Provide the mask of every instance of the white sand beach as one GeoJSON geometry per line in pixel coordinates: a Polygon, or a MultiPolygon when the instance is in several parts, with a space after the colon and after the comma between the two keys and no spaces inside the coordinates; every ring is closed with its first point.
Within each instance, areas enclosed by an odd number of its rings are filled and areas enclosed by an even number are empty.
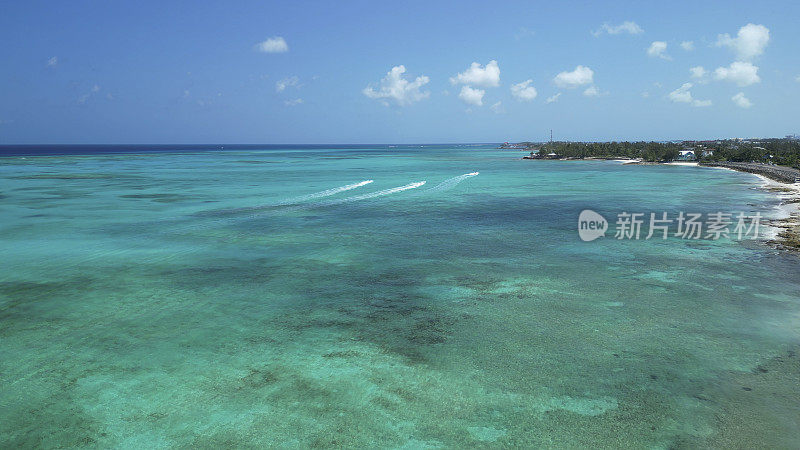
{"type": "Polygon", "coordinates": [[[666,165],[685,166],[699,166],[699,162],[685,161],[673,161],[671,162],[665,163],[666,165]]]}
{"type": "MultiPolygon", "coordinates": [[[[776,208],[774,214],[767,218],[767,222],[764,223],[766,230],[763,235],[764,239],[770,241],[777,239],[780,232],[789,227],[795,227],[800,226],[800,191],[800,184],[796,183],[792,184],[780,182],[759,174],[752,174],[759,178],[761,183],[758,187],[761,189],[767,190],[776,195],[781,202],[776,208]]],[[[702,167],[710,169],[735,170],[727,167],[718,167],[700,166],[698,162],[673,162],[665,163],[665,165],[702,167]]]]}
{"type": "Polygon", "coordinates": [[[771,221],[767,223],[769,230],[766,234],[766,238],[771,240],[777,238],[780,232],[789,227],[796,227],[800,226],[800,184],[791,184],[783,183],[773,180],[762,175],[757,175],[762,183],[760,188],[768,190],[773,193],[779,198],[781,203],[777,206],[774,216],[770,217],[771,221]]]}

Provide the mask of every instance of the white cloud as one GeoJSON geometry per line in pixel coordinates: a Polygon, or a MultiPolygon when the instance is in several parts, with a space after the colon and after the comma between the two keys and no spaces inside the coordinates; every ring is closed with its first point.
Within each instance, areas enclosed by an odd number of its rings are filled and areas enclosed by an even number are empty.
{"type": "Polygon", "coordinates": [[[644,32],[644,31],[639,25],[632,21],[626,21],[621,24],[614,26],[604,23],[599,30],[592,33],[595,36],[601,36],[604,32],[611,35],[615,35],[624,33],[631,34],[640,34],[644,32]]]}
{"type": "Polygon", "coordinates": [[[681,48],[686,51],[690,51],[694,50],[695,46],[693,41],[682,41],[680,44],[681,48]]]}
{"type": "Polygon", "coordinates": [[[665,53],[668,46],[666,42],[662,41],[653,41],[647,51],[647,55],[654,57],[658,57],[667,60],[671,60],[671,57],[665,53]]]}
{"type": "Polygon", "coordinates": [[[77,101],[78,104],[83,105],[87,103],[89,99],[101,90],[100,86],[96,84],[94,85],[93,85],[89,93],[83,95],[78,98],[77,101]]]}
{"type": "Polygon", "coordinates": [[[696,66],[689,69],[692,79],[699,83],[704,84],[708,82],[708,77],[709,73],[704,67],[700,66],[696,66]]]}
{"type": "Polygon", "coordinates": [[[471,88],[470,86],[463,86],[459,94],[459,98],[466,103],[477,106],[482,106],[482,100],[485,93],[485,90],[471,88]]]}
{"type": "Polygon", "coordinates": [[[601,94],[599,90],[598,90],[596,86],[591,86],[584,90],[583,95],[590,97],[594,97],[602,95],[601,94]]]}
{"type": "Polygon", "coordinates": [[[491,105],[490,109],[497,114],[500,114],[505,113],[505,109],[502,107],[502,103],[503,102],[499,101],[491,105]]]}
{"type": "Polygon", "coordinates": [[[289,100],[285,100],[284,103],[287,106],[295,106],[304,103],[304,100],[301,98],[296,98],[298,99],[289,100]]]}
{"type": "Polygon", "coordinates": [[[462,84],[483,87],[495,87],[499,86],[500,78],[500,70],[496,60],[492,60],[485,66],[481,66],[478,62],[473,62],[467,70],[458,74],[450,79],[451,84],[462,84]]]}
{"type": "Polygon", "coordinates": [[[53,67],[57,66],[58,62],[58,57],[54,56],[50,58],[49,58],[47,62],[47,66],[49,67],[53,67]]]}
{"type": "Polygon", "coordinates": [[[269,53],[281,53],[289,51],[288,45],[283,37],[277,36],[268,39],[256,45],[257,50],[262,52],[269,53]]]}
{"type": "Polygon", "coordinates": [[[553,103],[557,101],[562,94],[560,92],[555,94],[554,95],[547,98],[545,102],[547,104],[553,103]]]}
{"type": "Polygon", "coordinates": [[[534,80],[528,79],[526,81],[511,85],[511,92],[514,97],[521,101],[530,101],[536,98],[538,94],[536,88],[530,85],[534,80]]]}
{"type": "Polygon", "coordinates": [[[688,103],[696,107],[700,107],[711,106],[712,102],[709,100],[700,100],[694,99],[690,91],[693,86],[692,83],[684,83],[682,86],[668,94],[668,97],[671,101],[681,103],[688,103]]]}
{"type": "Polygon", "coordinates": [[[535,31],[527,28],[525,27],[520,27],[518,31],[515,35],[515,40],[519,40],[526,37],[535,35],[535,31]]]}
{"type": "Polygon", "coordinates": [[[554,81],[557,86],[564,88],[575,88],[584,85],[591,84],[593,81],[593,76],[594,72],[589,68],[581,65],[578,65],[573,71],[569,72],[564,71],[556,75],[554,81]]]}
{"type": "Polygon", "coordinates": [[[725,80],[733,82],[742,87],[760,82],[760,78],[757,73],[759,68],[748,62],[737,61],[732,63],[727,67],[720,67],[715,70],[715,79],[720,80],[725,80]]]}
{"type": "Polygon", "coordinates": [[[800,82],[800,75],[798,75],[795,79],[795,81],[800,82]]]}
{"type": "Polygon", "coordinates": [[[284,91],[287,87],[294,86],[298,86],[299,80],[298,76],[293,76],[282,79],[276,82],[276,92],[280,92],[284,91]]]}
{"type": "Polygon", "coordinates": [[[732,97],[733,102],[738,106],[742,108],[749,108],[752,106],[752,102],[747,98],[745,96],[743,92],[738,93],[732,97]]]}
{"type": "Polygon", "coordinates": [[[737,37],[733,38],[728,33],[719,35],[716,45],[730,48],[736,54],[738,59],[746,61],[750,60],[762,54],[768,43],[770,38],[769,33],[769,29],[762,25],[757,25],[750,23],[738,29],[737,37]]]}
{"type": "Polygon", "coordinates": [[[674,102],[680,102],[691,103],[693,99],[690,90],[693,85],[690,83],[684,83],[681,87],[669,93],[668,96],[669,99],[674,102]]]}
{"type": "Polygon", "coordinates": [[[692,79],[693,78],[704,78],[707,74],[708,73],[704,67],[700,66],[696,66],[689,69],[691,74],[692,79]]]}
{"type": "Polygon", "coordinates": [[[583,90],[583,95],[584,95],[588,97],[596,97],[600,96],[600,90],[596,88],[598,87],[596,86],[589,86],[584,92],[583,90]]]}
{"type": "Polygon", "coordinates": [[[422,91],[419,89],[430,81],[427,76],[420,76],[411,82],[401,76],[407,71],[403,64],[392,68],[380,82],[380,89],[377,90],[369,86],[363,89],[363,94],[368,97],[374,99],[393,99],[399,106],[404,106],[429,97],[430,92],[426,91],[422,91]]]}

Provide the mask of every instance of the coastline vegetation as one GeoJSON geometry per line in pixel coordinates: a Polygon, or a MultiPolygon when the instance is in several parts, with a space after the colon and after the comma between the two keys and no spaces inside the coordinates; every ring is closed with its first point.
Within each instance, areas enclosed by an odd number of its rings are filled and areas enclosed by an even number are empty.
{"type": "Polygon", "coordinates": [[[741,142],[736,140],[725,140],[716,145],[712,155],[703,156],[702,160],[717,161],[746,162],[764,162],[796,168],[800,168],[800,139],[763,139],[762,140],[741,142]]]}
{"type": "Polygon", "coordinates": [[[694,155],[688,159],[704,162],[755,162],[781,165],[800,169],[800,140],[793,138],[746,139],[735,139],[700,141],[649,142],[644,141],[632,142],[549,142],[545,143],[525,142],[506,146],[502,148],[517,148],[535,152],[541,155],[552,155],[561,158],[622,158],[639,159],[649,162],[673,161],[681,158],[681,152],[692,151],[694,155]]]}
{"type": "Polygon", "coordinates": [[[577,142],[553,142],[544,144],[539,150],[540,154],[549,154],[554,153],[560,157],[565,158],[620,158],[641,159],[645,161],[671,161],[678,158],[682,148],[680,144],[672,143],[646,142],[593,142],[589,143],[577,142]]]}

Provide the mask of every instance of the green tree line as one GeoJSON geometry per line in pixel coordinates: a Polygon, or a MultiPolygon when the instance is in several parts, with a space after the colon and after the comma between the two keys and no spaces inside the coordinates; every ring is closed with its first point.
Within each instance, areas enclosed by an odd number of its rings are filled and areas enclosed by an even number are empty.
{"type": "Polygon", "coordinates": [[[646,161],[670,161],[677,158],[682,148],[681,144],[671,143],[643,142],[555,142],[544,144],[539,151],[545,154],[554,153],[562,157],[575,158],[640,158],[646,161]]]}
{"type": "Polygon", "coordinates": [[[721,142],[713,148],[713,155],[708,155],[702,158],[706,161],[763,162],[793,167],[800,168],[800,141],[793,139],[767,139],[752,143],[744,143],[728,140],[721,142]]]}
{"type": "Polygon", "coordinates": [[[538,149],[541,154],[554,153],[561,157],[572,158],[640,158],[647,162],[669,161],[677,159],[681,150],[688,149],[695,151],[697,159],[708,161],[761,162],[800,168],[800,140],[792,139],[762,139],[757,141],[745,142],[734,140],[706,141],[701,144],[693,141],[678,142],[649,142],[645,141],[631,142],[553,142],[541,144],[526,143],[530,149],[538,149]]]}

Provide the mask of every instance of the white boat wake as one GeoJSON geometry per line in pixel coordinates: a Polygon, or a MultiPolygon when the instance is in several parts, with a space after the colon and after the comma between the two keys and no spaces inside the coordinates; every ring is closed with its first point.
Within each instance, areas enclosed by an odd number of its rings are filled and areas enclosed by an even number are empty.
{"type": "MultiPolygon", "coordinates": [[[[287,199],[275,203],[246,207],[208,211],[195,214],[199,216],[226,216],[244,213],[250,217],[254,217],[266,210],[276,209],[285,212],[350,203],[386,196],[405,191],[418,188],[426,184],[426,181],[413,182],[405,185],[364,194],[352,196],[340,199],[310,202],[312,200],[317,200],[361,187],[373,183],[374,180],[365,180],[359,182],[287,199]]],[[[479,172],[472,172],[454,177],[446,180],[426,191],[431,192],[445,191],[451,189],[466,179],[479,175],[479,172]]]]}
{"type": "Polygon", "coordinates": [[[346,185],[317,192],[287,199],[279,202],[247,207],[233,208],[219,210],[215,210],[201,213],[198,215],[226,215],[240,213],[254,212],[288,206],[298,205],[308,201],[331,196],[363,186],[374,182],[371,180],[365,180],[360,182],[346,185]]]}
{"type": "Polygon", "coordinates": [[[380,197],[408,190],[417,188],[424,185],[427,181],[420,181],[397,187],[360,195],[348,197],[340,200],[332,200],[324,202],[321,202],[311,205],[315,207],[335,205],[380,197]]]}
{"type": "Polygon", "coordinates": [[[281,202],[252,207],[211,211],[204,214],[196,214],[196,216],[211,216],[208,220],[199,223],[197,222],[181,227],[172,228],[173,232],[184,232],[192,230],[199,230],[224,224],[231,220],[238,220],[258,217],[265,211],[273,208],[277,211],[286,212],[348,203],[381,197],[420,187],[426,184],[426,180],[412,183],[401,186],[335,200],[307,203],[310,200],[327,197],[372,183],[373,179],[360,182],[288,199],[281,202]],[[237,213],[245,213],[245,215],[237,217],[237,213]]]}
{"type": "Polygon", "coordinates": [[[273,205],[274,206],[290,205],[304,202],[310,200],[331,196],[343,192],[357,188],[374,182],[371,180],[366,180],[360,182],[339,187],[297,197],[282,201],[273,205]]]}
{"type": "Polygon", "coordinates": [[[454,177],[444,181],[428,190],[431,192],[435,192],[447,190],[451,189],[464,180],[479,175],[479,172],[474,172],[465,174],[454,177]]]}

